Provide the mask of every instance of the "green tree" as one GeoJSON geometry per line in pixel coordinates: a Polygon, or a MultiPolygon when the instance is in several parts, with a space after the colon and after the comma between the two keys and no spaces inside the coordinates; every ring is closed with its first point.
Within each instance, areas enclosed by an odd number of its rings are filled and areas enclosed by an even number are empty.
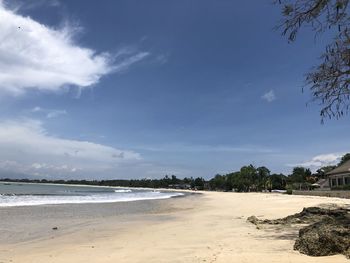
{"type": "Polygon", "coordinates": [[[223,190],[227,191],[232,190],[232,185],[230,177],[230,174],[226,175],[222,175],[218,174],[216,176],[209,181],[210,188],[213,190],[223,190]]]}
{"type": "Polygon", "coordinates": [[[282,190],[286,188],[287,177],[285,175],[281,174],[273,174],[269,176],[269,181],[271,185],[271,189],[277,189],[282,190]]]}
{"type": "Polygon", "coordinates": [[[269,178],[270,174],[270,170],[264,166],[260,167],[259,167],[256,169],[258,178],[257,184],[259,192],[260,191],[264,189],[266,190],[268,188],[267,186],[267,182],[269,178]]]}
{"type": "Polygon", "coordinates": [[[195,179],[194,182],[195,187],[199,190],[203,190],[204,188],[204,186],[205,180],[202,178],[199,177],[195,179]]]}
{"type": "Polygon", "coordinates": [[[243,175],[239,172],[234,172],[229,175],[232,185],[232,186],[234,190],[239,192],[243,192],[247,191],[248,184],[247,183],[242,176],[243,175]]]}
{"type": "Polygon", "coordinates": [[[292,174],[288,178],[291,184],[298,184],[300,189],[301,189],[302,185],[307,183],[307,179],[312,175],[311,170],[303,167],[294,167],[293,170],[292,174]]]}
{"type": "Polygon", "coordinates": [[[326,178],[326,174],[332,170],[336,168],[336,166],[335,165],[331,165],[329,166],[325,166],[320,168],[316,171],[315,175],[318,179],[322,178],[326,178]]]}
{"type": "Polygon", "coordinates": [[[187,184],[191,184],[191,183],[193,180],[193,178],[189,178],[185,177],[183,180],[184,183],[187,184]]]}
{"type": "Polygon", "coordinates": [[[171,176],[171,182],[170,180],[171,184],[179,184],[180,183],[180,179],[179,179],[174,175],[171,176]]]}
{"type": "Polygon", "coordinates": [[[350,153],[347,153],[343,156],[342,157],[339,163],[338,162],[338,166],[342,165],[343,164],[349,160],[350,160],[350,153]]]}
{"type": "Polygon", "coordinates": [[[248,165],[250,166],[243,166],[240,170],[240,175],[238,178],[238,182],[243,190],[244,191],[248,192],[249,191],[253,191],[257,190],[257,177],[258,179],[256,168],[252,165],[248,165]]]}
{"type": "Polygon", "coordinates": [[[310,89],[313,96],[313,100],[318,102],[321,106],[320,114],[323,122],[325,117],[334,118],[338,118],[349,112],[350,100],[350,31],[349,0],[275,0],[275,4],[281,5],[282,9],[282,20],[278,28],[282,30],[282,35],[287,36],[289,43],[296,40],[297,34],[302,27],[307,27],[314,31],[317,37],[326,30],[334,35],[333,41],[327,45],[324,52],[321,57],[321,61],[319,65],[306,74],[306,84],[310,89]]]}

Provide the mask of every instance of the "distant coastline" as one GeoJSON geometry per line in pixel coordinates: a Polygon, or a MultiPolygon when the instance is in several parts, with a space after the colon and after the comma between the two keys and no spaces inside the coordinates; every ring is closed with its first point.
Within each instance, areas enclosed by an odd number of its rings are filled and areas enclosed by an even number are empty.
{"type": "Polygon", "coordinates": [[[285,192],[291,195],[295,190],[302,191],[309,191],[315,189],[345,191],[350,189],[350,176],[348,169],[350,166],[350,153],[343,156],[338,164],[336,165],[322,167],[313,173],[310,169],[303,167],[294,167],[292,173],[288,175],[273,173],[265,166],[256,167],[251,164],[241,167],[239,171],[228,173],[223,175],[217,174],[212,179],[205,179],[201,177],[194,178],[192,177],[179,178],[174,175],[170,176],[166,175],[162,178],[158,179],[145,178],[141,179],[102,179],[98,180],[76,179],[65,180],[59,179],[55,180],[41,179],[22,179],[4,178],[0,179],[4,183],[12,182],[17,183],[32,183],[62,185],[68,185],[112,187],[122,187],[144,189],[165,189],[188,190],[200,190],[236,192],[285,192]]]}

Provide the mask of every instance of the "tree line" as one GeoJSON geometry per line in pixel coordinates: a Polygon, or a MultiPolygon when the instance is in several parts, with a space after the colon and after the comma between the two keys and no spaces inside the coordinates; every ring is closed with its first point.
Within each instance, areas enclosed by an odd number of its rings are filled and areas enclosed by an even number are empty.
{"type": "Polygon", "coordinates": [[[128,180],[124,179],[108,180],[68,180],[26,179],[13,179],[5,178],[0,181],[43,183],[68,184],[78,184],[98,186],[142,187],[149,188],[165,188],[190,189],[220,191],[254,192],[278,190],[307,189],[312,188],[312,185],[320,179],[325,179],[328,172],[349,160],[350,160],[350,152],[343,156],[338,164],[333,166],[326,166],[319,169],[313,174],[310,169],[303,167],[294,167],[292,173],[288,175],[273,173],[265,166],[257,167],[250,165],[244,166],[238,171],[222,175],[218,174],[208,181],[201,177],[193,178],[194,177],[180,179],[173,175],[164,177],[160,179],[132,179],[128,180]]]}

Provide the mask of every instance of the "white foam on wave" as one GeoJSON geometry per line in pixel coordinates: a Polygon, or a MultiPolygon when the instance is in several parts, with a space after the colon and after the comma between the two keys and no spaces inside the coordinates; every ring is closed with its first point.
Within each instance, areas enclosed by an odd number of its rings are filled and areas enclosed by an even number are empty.
{"type": "Polygon", "coordinates": [[[114,192],[119,193],[128,193],[133,191],[129,189],[116,189],[118,190],[114,190],[114,192]]]}
{"type": "Polygon", "coordinates": [[[0,196],[0,207],[32,206],[43,205],[71,204],[105,203],[124,202],[147,200],[166,199],[178,196],[185,195],[182,193],[168,192],[164,193],[156,191],[155,192],[149,191],[150,192],[129,193],[128,195],[106,194],[98,194],[82,196],[46,196],[24,195],[17,195],[13,196],[6,195],[0,196]]]}

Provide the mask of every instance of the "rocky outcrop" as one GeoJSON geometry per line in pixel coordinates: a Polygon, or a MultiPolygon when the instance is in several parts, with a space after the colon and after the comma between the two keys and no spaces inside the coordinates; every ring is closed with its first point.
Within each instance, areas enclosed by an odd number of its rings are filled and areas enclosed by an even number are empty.
{"type": "Polygon", "coordinates": [[[254,224],[270,224],[274,225],[281,224],[308,224],[312,223],[317,222],[325,218],[339,218],[344,217],[344,215],[348,214],[349,210],[344,208],[328,209],[316,207],[309,207],[304,209],[299,213],[294,214],[284,218],[271,220],[266,219],[262,220],[254,216],[248,217],[248,221],[254,224]]]}
{"type": "Polygon", "coordinates": [[[279,219],[271,220],[261,220],[254,216],[249,217],[247,220],[256,225],[258,229],[260,224],[281,225],[306,224],[309,226],[303,227],[299,230],[299,235],[294,245],[294,249],[311,256],[323,256],[339,254],[343,254],[350,258],[350,210],[342,208],[328,209],[316,207],[308,207],[310,208],[305,208],[299,213],[279,219]]]}
{"type": "Polygon", "coordinates": [[[312,256],[325,256],[339,254],[343,254],[349,258],[350,258],[350,217],[348,216],[343,218],[326,218],[316,223],[310,225],[299,230],[299,236],[294,245],[294,249],[299,251],[304,254],[312,256]]]}

